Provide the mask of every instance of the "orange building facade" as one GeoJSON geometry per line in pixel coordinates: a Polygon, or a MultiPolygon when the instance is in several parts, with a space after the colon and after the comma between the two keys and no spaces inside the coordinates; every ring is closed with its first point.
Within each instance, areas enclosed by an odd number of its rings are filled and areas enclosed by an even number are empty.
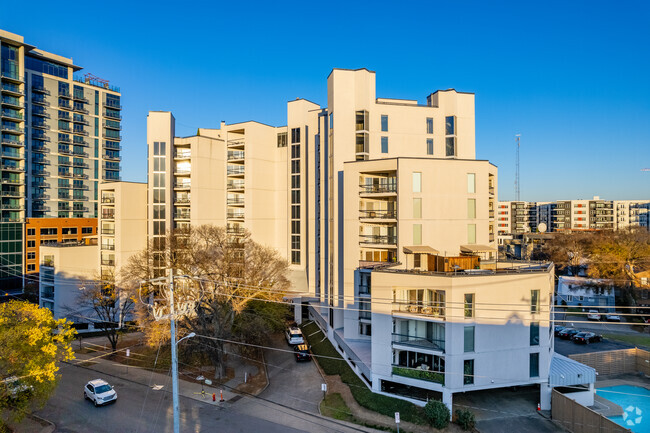
{"type": "Polygon", "coordinates": [[[25,274],[39,273],[39,246],[48,244],[71,242],[79,242],[85,238],[97,235],[97,218],[27,218],[25,226],[25,248],[24,252],[25,274]]]}

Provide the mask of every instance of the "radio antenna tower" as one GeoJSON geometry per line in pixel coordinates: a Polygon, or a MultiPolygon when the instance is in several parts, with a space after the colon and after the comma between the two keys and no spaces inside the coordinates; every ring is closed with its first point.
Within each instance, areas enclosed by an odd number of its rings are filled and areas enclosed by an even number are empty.
{"type": "Polygon", "coordinates": [[[516,162],[515,185],[515,191],[516,201],[520,201],[520,160],[519,156],[520,144],[520,140],[521,134],[515,134],[517,148],[516,149],[516,162]]]}

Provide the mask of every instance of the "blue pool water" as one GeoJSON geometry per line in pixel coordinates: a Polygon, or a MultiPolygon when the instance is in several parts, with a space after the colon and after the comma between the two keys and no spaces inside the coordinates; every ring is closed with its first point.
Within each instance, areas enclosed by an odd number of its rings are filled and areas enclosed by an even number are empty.
{"type": "Polygon", "coordinates": [[[641,387],[625,385],[610,387],[596,389],[598,395],[617,404],[623,408],[624,412],[623,416],[608,417],[613,421],[631,430],[636,433],[650,433],[650,391],[641,387]]]}

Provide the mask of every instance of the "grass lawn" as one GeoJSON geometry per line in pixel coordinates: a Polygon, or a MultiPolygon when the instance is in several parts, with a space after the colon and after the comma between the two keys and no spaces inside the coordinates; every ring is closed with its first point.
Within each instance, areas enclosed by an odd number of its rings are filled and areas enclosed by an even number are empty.
{"type": "Polygon", "coordinates": [[[353,422],[353,417],[341,394],[336,393],[326,395],[320,405],[321,413],[325,416],[336,419],[351,422],[353,422]]]}
{"type": "Polygon", "coordinates": [[[302,328],[303,335],[307,338],[318,363],[327,375],[339,375],[344,383],[348,385],[353,396],[359,405],[373,411],[387,416],[394,417],[395,412],[400,412],[401,418],[406,421],[424,425],[428,424],[423,409],[409,402],[379,394],[373,393],[355,373],[323,334],[315,323],[312,322],[302,328]],[[325,356],[328,358],[322,358],[318,356],[325,356]]]}
{"type": "Polygon", "coordinates": [[[624,342],[630,344],[637,346],[650,347],[650,335],[638,335],[616,334],[603,334],[603,337],[609,340],[624,342]]]}

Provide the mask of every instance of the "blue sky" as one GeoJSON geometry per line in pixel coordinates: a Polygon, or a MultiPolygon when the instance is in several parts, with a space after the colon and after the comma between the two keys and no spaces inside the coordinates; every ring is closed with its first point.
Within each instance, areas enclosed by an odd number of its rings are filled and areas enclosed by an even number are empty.
{"type": "Polygon", "coordinates": [[[216,127],[221,120],[230,123],[252,119],[275,125],[286,125],[286,101],[301,97],[326,105],[326,78],[332,68],[367,68],[377,72],[377,96],[425,100],[427,93],[447,88],[476,93],[476,158],[488,159],[499,167],[499,199],[514,199],[515,134],[521,134],[521,199],[535,201],[577,198],[650,199],[650,172],[640,171],[650,165],[650,3],[582,1],[521,2],[412,1],[386,2],[160,2],[148,6],[143,2],[118,0],[106,3],[73,3],[69,8],[52,1],[30,1],[27,12],[0,15],[0,28],[23,35],[26,42],[48,51],[73,58],[77,64],[123,89],[123,180],[146,180],[146,115],[149,110],[171,110],[177,119],[177,135],[193,135],[198,127],[216,127]]]}

